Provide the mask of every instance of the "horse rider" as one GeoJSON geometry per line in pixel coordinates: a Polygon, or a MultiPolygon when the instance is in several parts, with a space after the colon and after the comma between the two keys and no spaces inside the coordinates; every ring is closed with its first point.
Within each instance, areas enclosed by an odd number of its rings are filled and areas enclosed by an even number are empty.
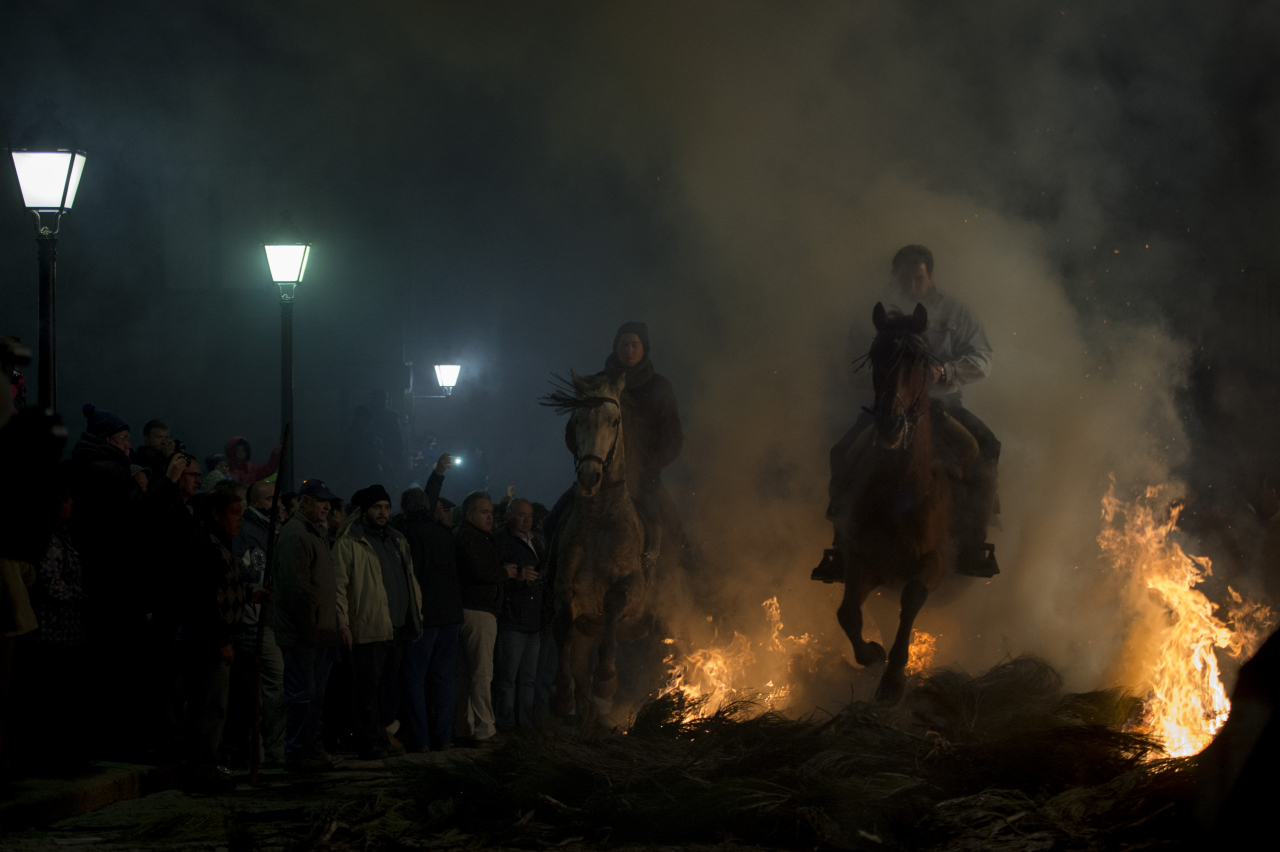
{"type": "MultiPolygon", "coordinates": [[[[985,541],[989,520],[997,511],[997,469],[1001,444],[989,428],[962,404],[962,387],[990,375],[992,350],[980,321],[966,305],[936,288],[933,280],[934,258],[929,249],[921,245],[908,245],[896,252],[891,265],[892,289],[883,301],[889,313],[909,314],[919,302],[928,310],[928,327],[924,335],[934,360],[931,393],[933,404],[966,430],[976,442],[978,453],[966,467],[956,488],[953,527],[958,544],[956,572],[986,578],[998,573],[993,546],[985,541]]],[[[861,433],[875,422],[873,416],[865,412],[831,451],[832,477],[830,491],[833,507],[844,495],[841,490],[848,478],[848,451],[861,433]]],[[[839,542],[814,572],[814,579],[844,579],[839,542]]]]}
{"type": "MultiPolygon", "coordinates": [[[[627,322],[618,329],[601,375],[614,379],[624,374],[626,378],[621,405],[628,490],[644,527],[645,542],[642,560],[648,573],[653,571],[662,548],[665,530],[667,543],[677,554],[683,545],[683,531],[672,500],[661,481],[661,472],[679,456],[683,442],[683,433],[673,387],[665,377],[656,373],[651,361],[647,324],[640,322],[627,322]]],[[[558,502],[552,513],[558,520],[576,488],[572,488],[558,502]]],[[[566,427],[566,442],[571,451],[576,449],[573,418],[566,427]]]]}

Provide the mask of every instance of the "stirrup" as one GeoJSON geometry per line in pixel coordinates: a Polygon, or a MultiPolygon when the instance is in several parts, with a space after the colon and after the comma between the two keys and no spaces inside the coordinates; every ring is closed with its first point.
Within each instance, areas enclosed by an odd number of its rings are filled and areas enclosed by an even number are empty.
{"type": "Polygon", "coordinates": [[[822,560],[819,564],[811,573],[811,580],[818,581],[828,584],[839,582],[844,582],[844,571],[837,550],[833,548],[824,550],[824,555],[822,560]]]}
{"type": "Polygon", "coordinates": [[[990,578],[1000,573],[995,554],[994,543],[984,543],[978,546],[962,549],[957,556],[956,572],[963,575],[984,578],[990,578]]]}

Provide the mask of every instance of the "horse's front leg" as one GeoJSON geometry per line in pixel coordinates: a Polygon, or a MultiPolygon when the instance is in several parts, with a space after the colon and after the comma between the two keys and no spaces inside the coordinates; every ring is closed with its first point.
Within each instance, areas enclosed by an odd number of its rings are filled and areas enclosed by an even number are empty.
{"type": "Polygon", "coordinates": [[[603,628],[599,647],[597,664],[593,676],[593,695],[599,699],[611,700],[618,687],[616,660],[617,643],[616,632],[618,618],[626,606],[627,595],[624,583],[616,582],[607,591],[603,600],[603,628]]]}
{"type": "Polygon", "coordinates": [[[557,611],[553,625],[553,634],[558,650],[556,679],[552,710],[556,716],[569,716],[574,712],[573,674],[571,662],[571,652],[574,634],[572,605],[567,605],[557,611]]]}
{"type": "Polygon", "coordinates": [[[847,556],[844,596],[837,612],[838,621],[853,645],[855,659],[859,665],[868,666],[875,665],[885,660],[885,650],[879,643],[864,641],[862,636],[863,624],[862,607],[871,590],[878,584],[858,561],[847,556]]]}
{"type": "Polygon", "coordinates": [[[906,681],[905,669],[909,659],[909,652],[914,621],[928,596],[928,588],[924,580],[918,575],[907,581],[902,591],[900,620],[895,639],[888,656],[888,663],[876,693],[876,701],[894,704],[901,700],[905,691],[906,681]]]}
{"type": "Polygon", "coordinates": [[[575,623],[572,632],[572,638],[569,656],[572,669],[573,685],[574,709],[580,723],[591,722],[598,716],[597,707],[591,699],[591,674],[590,661],[591,655],[597,644],[596,637],[587,633],[581,626],[575,623]]]}

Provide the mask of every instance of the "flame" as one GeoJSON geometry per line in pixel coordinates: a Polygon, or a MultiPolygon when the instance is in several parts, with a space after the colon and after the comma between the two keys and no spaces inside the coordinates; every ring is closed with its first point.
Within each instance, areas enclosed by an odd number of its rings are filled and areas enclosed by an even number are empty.
{"type": "Polygon", "coordinates": [[[1142,498],[1124,504],[1114,495],[1114,480],[1103,500],[1103,529],[1097,540],[1114,567],[1129,576],[1133,585],[1148,592],[1166,616],[1153,639],[1154,657],[1145,661],[1148,696],[1142,728],[1162,741],[1168,754],[1177,757],[1195,755],[1208,745],[1229,716],[1231,705],[1223,684],[1216,649],[1222,649],[1235,660],[1249,657],[1265,638],[1273,622],[1270,608],[1245,598],[1228,586],[1230,602],[1219,608],[1198,587],[1213,573],[1208,558],[1188,556],[1172,537],[1182,505],[1160,500],[1164,487],[1149,487],[1142,498]],[[1159,505],[1164,519],[1156,519],[1159,505]]]}
{"type": "MultiPolygon", "coordinates": [[[[791,698],[793,689],[787,675],[815,674],[824,660],[839,656],[839,652],[820,638],[806,633],[799,636],[785,635],[779,600],[775,595],[762,603],[768,625],[767,638],[758,644],[736,630],[728,645],[708,647],[685,652],[680,650],[676,638],[663,639],[672,648],[664,660],[669,677],[658,696],[679,693],[690,707],[685,716],[686,722],[715,711],[728,701],[741,697],[751,697],[765,710],[784,709],[791,698]],[[772,674],[752,681],[763,670],[772,674]],[[766,681],[763,689],[753,688],[762,680],[766,681]]],[[[912,637],[907,674],[918,673],[932,665],[938,636],[917,630],[912,637]]]]}
{"type": "Polygon", "coordinates": [[[918,674],[931,666],[936,652],[938,636],[919,630],[914,630],[909,648],[909,658],[905,671],[907,675],[918,674]]]}

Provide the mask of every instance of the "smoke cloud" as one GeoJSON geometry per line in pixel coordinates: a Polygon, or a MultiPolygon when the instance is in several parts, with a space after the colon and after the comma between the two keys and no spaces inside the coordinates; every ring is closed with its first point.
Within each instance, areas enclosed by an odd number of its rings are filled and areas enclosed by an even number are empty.
{"type": "MultiPolygon", "coordinates": [[[[257,246],[282,207],[291,207],[317,245],[297,309],[298,469],[349,490],[367,483],[342,481],[342,426],[368,387],[395,385],[403,361],[464,364],[455,398],[417,413],[415,431],[464,430],[487,448],[492,482],[550,502],[572,478],[557,419],[535,405],[549,373],[597,368],[620,321],[649,321],[657,369],[674,381],[686,422],[687,448],[667,476],[702,564],[667,616],[673,632],[692,645],[767,632],[761,601],[778,594],[787,633],[824,634],[832,647],[848,647],[833,618],[839,590],[806,579],[831,537],[825,517],[828,449],[867,401],[849,365],[870,340],[869,316],[898,246],[920,242],[935,251],[937,286],[967,302],[983,321],[996,353],[992,377],[966,390],[966,402],[1001,438],[1001,528],[993,533],[1003,573],[989,583],[953,577],[921,615],[919,627],[941,635],[936,661],[982,668],[1006,653],[1041,653],[1061,668],[1074,689],[1110,684],[1126,621],[1095,542],[1109,473],[1122,493],[1171,479],[1190,458],[1183,394],[1222,269],[1266,264],[1269,254],[1272,98],[1265,86],[1275,15],[1194,2],[1051,7],[1008,0],[963,7],[932,3],[484,4],[298,2],[263,8],[246,0],[207,8],[65,3],[53,17],[12,3],[0,105],[14,134],[44,96],[57,98],[92,154],[64,251],[64,410],[91,399],[135,422],[163,415],[204,454],[245,433],[265,452],[276,434],[276,309],[257,246]]],[[[29,243],[3,248],[4,314],[34,317],[34,272],[29,243]]],[[[889,634],[897,614],[892,590],[868,601],[868,630],[889,634]]],[[[15,318],[13,331],[34,340],[34,322],[15,318]]]]}

